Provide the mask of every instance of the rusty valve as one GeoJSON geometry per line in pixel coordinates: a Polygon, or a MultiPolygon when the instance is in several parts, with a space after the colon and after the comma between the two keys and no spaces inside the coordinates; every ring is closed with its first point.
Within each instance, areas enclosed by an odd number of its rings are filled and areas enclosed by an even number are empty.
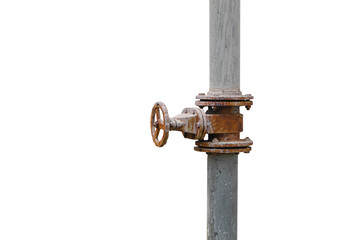
{"type": "Polygon", "coordinates": [[[220,95],[206,94],[202,93],[195,97],[199,100],[194,103],[200,108],[187,108],[183,109],[182,113],[170,119],[168,113],[165,103],[159,102],[155,103],[151,113],[151,122],[150,120],[152,139],[156,146],[161,147],[166,144],[170,130],[181,131],[184,137],[196,140],[194,150],[211,154],[221,154],[225,153],[232,154],[237,154],[241,152],[248,153],[251,151],[252,140],[248,138],[240,139],[240,134],[243,130],[243,116],[240,112],[239,107],[244,106],[249,110],[253,103],[252,101],[253,97],[249,94],[243,95],[239,94],[229,95],[220,95]],[[208,139],[204,140],[205,134],[208,134],[208,139]],[[206,114],[203,109],[204,107],[207,107],[206,114]]]}
{"type": "Polygon", "coordinates": [[[192,139],[201,140],[205,137],[206,133],[206,118],[205,114],[203,110],[199,108],[187,108],[183,109],[182,113],[172,118],[169,118],[168,112],[165,104],[161,102],[156,102],[152,110],[151,115],[151,119],[150,123],[152,139],[156,146],[161,147],[165,145],[167,141],[169,134],[169,130],[181,131],[184,137],[192,139]]]}

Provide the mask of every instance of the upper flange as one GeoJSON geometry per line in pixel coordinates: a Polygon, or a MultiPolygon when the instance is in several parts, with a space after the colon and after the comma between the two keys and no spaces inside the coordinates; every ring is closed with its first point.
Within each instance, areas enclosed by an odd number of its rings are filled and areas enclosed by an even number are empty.
{"type": "Polygon", "coordinates": [[[243,95],[206,95],[203,93],[201,93],[196,96],[196,99],[200,99],[194,103],[201,108],[208,106],[219,107],[229,107],[233,106],[236,107],[245,106],[248,111],[254,103],[250,100],[253,100],[253,96],[249,94],[243,95]]]}

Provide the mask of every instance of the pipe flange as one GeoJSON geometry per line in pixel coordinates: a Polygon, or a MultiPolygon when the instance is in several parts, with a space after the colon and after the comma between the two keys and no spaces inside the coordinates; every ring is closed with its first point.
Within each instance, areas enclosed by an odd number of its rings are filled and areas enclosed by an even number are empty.
{"type": "Polygon", "coordinates": [[[199,93],[196,97],[196,99],[202,100],[217,101],[244,101],[253,99],[253,97],[251,94],[239,95],[208,95],[210,94],[206,95],[205,93],[199,93]]]}
{"type": "Polygon", "coordinates": [[[242,139],[230,141],[216,141],[216,138],[212,141],[196,141],[195,145],[198,145],[194,147],[195,152],[196,151],[210,153],[239,153],[241,152],[248,153],[252,150],[250,146],[254,143],[253,142],[250,138],[244,138],[246,139],[242,139]]]}
{"type": "Polygon", "coordinates": [[[203,148],[196,146],[195,145],[194,150],[200,152],[204,152],[214,154],[237,154],[241,152],[248,153],[251,151],[251,147],[241,148],[203,148]]]}
{"type": "Polygon", "coordinates": [[[252,146],[253,142],[250,138],[246,137],[248,138],[231,141],[216,141],[215,139],[212,141],[196,141],[195,144],[200,147],[205,148],[240,148],[252,146]]]}
{"type": "Polygon", "coordinates": [[[201,108],[209,106],[214,107],[236,107],[245,106],[247,110],[249,110],[253,104],[252,100],[253,96],[249,94],[243,95],[205,95],[204,93],[200,93],[200,94],[196,96],[196,99],[200,99],[194,103],[201,108]]]}

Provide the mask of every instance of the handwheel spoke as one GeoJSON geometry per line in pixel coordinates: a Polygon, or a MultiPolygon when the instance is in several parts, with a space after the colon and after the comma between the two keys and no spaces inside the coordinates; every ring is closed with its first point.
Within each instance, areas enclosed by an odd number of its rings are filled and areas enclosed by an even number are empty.
{"type": "Polygon", "coordinates": [[[156,108],[155,111],[156,115],[156,119],[159,121],[161,117],[160,114],[159,108],[156,108]]]}
{"type": "Polygon", "coordinates": [[[159,135],[160,131],[160,128],[156,128],[154,136],[155,136],[155,139],[157,139],[159,135]]]}

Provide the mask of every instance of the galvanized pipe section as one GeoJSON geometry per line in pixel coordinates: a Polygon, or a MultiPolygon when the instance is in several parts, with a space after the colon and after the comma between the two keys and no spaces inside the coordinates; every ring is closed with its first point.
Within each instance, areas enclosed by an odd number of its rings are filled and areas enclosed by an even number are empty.
{"type": "MultiPolygon", "coordinates": [[[[209,94],[213,95],[228,94],[241,94],[240,89],[240,0],[210,0],[210,89],[209,94]]],[[[208,220],[207,229],[207,240],[237,240],[237,194],[238,154],[208,154],[208,189],[207,216],[208,220]]]]}
{"type": "Polygon", "coordinates": [[[210,93],[217,94],[224,92],[227,93],[240,93],[240,0],[210,0],[210,93]]]}
{"type": "Polygon", "coordinates": [[[238,170],[238,159],[236,154],[208,154],[208,186],[207,199],[208,197],[207,210],[208,219],[207,226],[207,240],[237,240],[237,192],[238,170]]]}

